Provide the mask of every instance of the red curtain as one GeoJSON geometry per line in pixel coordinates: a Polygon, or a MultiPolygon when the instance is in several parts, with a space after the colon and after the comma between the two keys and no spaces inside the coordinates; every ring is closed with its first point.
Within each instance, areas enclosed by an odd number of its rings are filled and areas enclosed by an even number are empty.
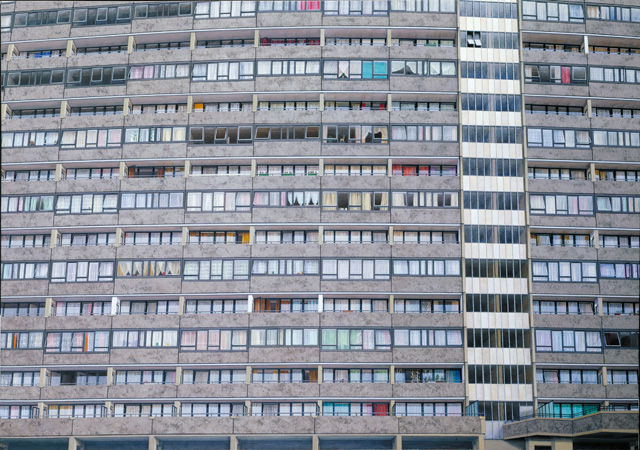
{"type": "Polygon", "coordinates": [[[385,416],[389,415],[389,404],[387,403],[374,403],[373,406],[373,410],[374,416],[385,416]]]}
{"type": "Polygon", "coordinates": [[[570,71],[570,67],[562,67],[561,71],[562,75],[562,84],[568,84],[571,82],[570,71]]]}

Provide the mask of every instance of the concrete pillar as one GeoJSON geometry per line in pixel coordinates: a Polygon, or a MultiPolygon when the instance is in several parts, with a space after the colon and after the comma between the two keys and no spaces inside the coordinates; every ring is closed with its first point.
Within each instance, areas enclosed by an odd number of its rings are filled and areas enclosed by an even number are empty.
{"type": "Polygon", "coordinates": [[[42,402],[38,402],[37,404],[38,412],[38,417],[40,418],[44,418],[45,406],[46,405],[42,402]]]}
{"type": "Polygon", "coordinates": [[[402,450],[402,436],[400,435],[396,435],[394,441],[394,450],[402,450]]]}
{"type": "Polygon", "coordinates": [[[484,440],[484,436],[478,436],[476,440],[473,443],[473,449],[476,450],[483,450],[485,449],[484,440]]]}
{"type": "Polygon", "coordinates": [[[3,104],[1,105],[0,114],[0,120],[3,121],[7,118],[7,116],[11,117],[11,110],[7,104],[3,104]]]}
{"type": "Polygon", "coordinates": [[[61,102],[60,113],[59,117],[61,118],[65,118],[68,112],[69,114],[70,112],[68,102],[69,101],[63,100],[61,102]]]}
{"type": "Polygon", "coordinates": [[[318,170],[318,176],[322,177],[324,172],[324,161],[321,157],[318,162],[319,165],[318,170]]]}
{"type": "Polygon", "coordinates": [[[392,225],[388,227],[388,241],[389,245],[394,245],[393,232],[394,234],[394,228],[392,225]]]}
{"type": "Polygon", "coordinates": [[[117,315],[119,311],[120,303],[119,297],[115,296],[111,298],[111,311],[110,315],[113,316],[117,315]]]}
{"type": "Polygon", "coordinates": [[[71,40],[71,39],[67,41],[66,54],[65,56],[68,58],[72,56],[76,53],[77,49],[75,44],[73,40],[71,40]]]}
{"type": "Polygon", "coordinates": [[[254,112],[258,111],[258,96],[257,94],[253,94],[252,99],[252,112],[254,112]]]}
{"type": "Polygon", "coordinates": [[[600,316],[600,317],[604,315],[603,308],[603,300],[600,296],[597,300],[598,316],[600,316]]]}
{"type": "Polygon", "coordinates": [[[595,165],[594,163],[591,163],[589,167],[589,172],[591,182],[592,181],[597,181],[595,165]]]}
{"type": "Polygon", "coordinates": [[[388,94],[387,97],[387,110],[388,112],[392,111],[392,94],[388,94]]]}
{"type": "Polygon", "coordinates": [[[197,46],[197,37],[195,32],[192,32],[190,35],[190,50],[193,51],[197,46]]]}
{"type": "Polygon", "coordinates": [[[51,317],[54,315],[55,309],[55,303],[52,298],[48,297],[45,301],[45,318],[51,317]]]}
{"type": "Polygon", "coordinates": [[[15,44],[9,44],[7,48],[6,59],[9,62],[17,51],[15,47],[15,44]]]}
{"type": "Polygon", "coordinates": [[[118,227],[117,229],[116,227],[116,233],[114,246],[117,247],[124,245],[124,233],[122,229],[123,228],[118,227]]]}
{"type": "Polygon", "coordinates": [[[583,41],[584,48],[584,52],[585,54],[589,54],[589,43],[588,36],[586,35],[584,35],[584,43],[583,41]]]}
{"type": "Polygon", "coordinates": [[[323,234],[324,228],[321,224],[319,227],[318,225],[318,245],[322,245],[324,240],[323,238],[323,234]]]}
{"type": "Polygon", "coordinates": [[[111,386],[115,384],[115,372],[113,368],[114,367],[108,367],[107,370],[107,381],[106,379],[107,386],[111,386]]]}
{"type": "Polygon", "coordinates": [[[324,311],[323,300],[323,296],[324,295],[320,294],[318,296],[318,312],[321,313],[324,311]]]}
{"type": "Polygon", "coordinates": [[[251,164],[250,175],[252,178],[255,178],[257,173],[257,164],[256,160],[251,160],[251,164]]]}
{"type": "Polygon", "coordinates": [[[312,450],[319,450],[319,440],[318,435],[312,435],[312,450]]]}
{"type": "Polygon", "coordinates": [[[130,36],[129,35],[128,40],[127,54],[130,54],[134,52],[136,48],[136,44],[134,36],[130,36]]]}
{"type": "Polygon", "coordinates": [[[609,385],[608,384],[607,375],[607,367],[605,366],[604,365],[601,369],[602,384],[605,386],[609,385]]]}
{"type": "Polygon", "coordinates": [[[62,178],[63,167],[62,164],[58,163],[59,164],[56,164],[54,179],[56,182],[60,181],[62,178]]]}
{"type": "Polygon", "coordinates": [[[80,450],[82,449],[82,445],[78,439],[74,437],[70,437],[69,440],[68,446],[68,450],[80,450]]]}
{"type": "Polygon", "coordinates": [[[41,368],[40,370],[40,374],[39,387],[41,387],[41,388],[46,386],[46,381],[48,373],[48,372],[46,368],[41,368]]]}
{"type": "Polygon", "coordinates": [[[186,110],[187,114],[191,114],[193,111],[193,96],[189,95],[188,97],[187,95],[187,103],[186,110]]]}
{"type": "Polygon", "coordinates": [[[253,245],[255,242],[255,228],[254,226],[250,226],[249,229],[249,245],[253,245]]]}
{"type": "Polygon", "coordinates": [[[320,94],[319,99],[319,109],[320,111],[324,111],[325,107],[325,103],[324,94],[320,94]]]}
{"type": "Polygon", "coordinates": [[[128,98],[124,98],[123,103],[123,116],[127,116],[132,108],[130,99],[128,98]]]}
{"type": "Polygon", "coordinates": [[[254,32],[254,47],[259,47],[260,43],[260,34],[258,29],[257,28],[254,32]]]}
{"type": "Polygon", "coordinates": [[[591,99],[588,99],[587,102],[587,116],[588,118],[592,118],[593,116],[592,104],[591,99]]]}
{"type": "Polygon", "coordinates": [[[254,296],[252,295],[248,295],[247,313],[250,314],[253,312],[254,306],[254,296]]]}
{"type": "Polygon", "coordinates": [[[250,366],[246,366],[246,376],[245,384],[251,384],[252,380],[252,367],[250,366]]]}
{"type": "Polygon", "coordinates": [[[387,47],[391,47],[392,45],[392,33],[391,29],[388,29],[387,32],[386,41],[386,45],[387,47]]]}
{"type": "Polygon", "coordinates": [[[393,365],[392,364],[389,368],[389,383],[393,385],[394,383],[395,385],[395,366],[393,365]]]}
{"type": "Polygon", "coordinates": [[[573,450],[573,440],[571,439],[557,438],[553,440],[552,439],[551,446],[552,450],[573,450]]]}
{"type": "Polygon", "coordinates": [[[323,380],[323,367],[322,365],[318,365],[317,371],[318,371],[317,383],[320,384],[322,384],[323,380]]]}
{"type": "Polygon", "coordinates": [[[184,164],[184,172],[183,177],[186,178],[184,179],[189,178],[191,170],[191,162],[188,160],[186,160],[184,164]]]}
{"type": "Polygon", "coordinates": [[[237,436],[233,435],[231,436],[230,437],[230,450],[238,450],[238,441],[237,436]]]}
{"type": "Polygon", "coordinates": [[[119,167],[119,171],[118,178],[119,180],[123,180],[128,173],[128,169],[126,163],[123,161],[121,161],[119,167]]]}
{"type": "Polygon", "coordinates": [[[149,436],[148,449],[149,450],[160,450],[160,446],[161,447],[158,440],[155,436],[149,436]]]}
{"type": "Polygon", "coordinates": [[[320,29],[320,46],[323,47],[327,44],[326,43],[325,29],[320,29]]]}
{"type": "Polygon", "coordinates": [[[390,296],[389,294],[389,303],[388,307],[390,314],[393,314],[395,311],[395,304],[394,299],[395,301],[395,297],[392,293],[390,296]]]}
{"type": "Polygon", "coordinates": [[[388,177],[391,178],[393,175],[393,164],[392,159],[388,159],[387,168],[388,173],[388,177]]]}
{"type": "Polygon", "coordinates": [[[185,246],[188,244],[189,240],[189,231],[188,227],[182,227],[181,245],[184,246],[185,246]]]}
{"type": "Polygon", "coordinates": [[[182,367],[176,367],[176,374],[175,381],[175,385],[179,385],[181,384],[182,376],[182,367]]]}
{"type": "Polygon", "coordinates": [[[247,400],[245,402],[245,416],[251,416],[251,401],[247,400]]]}
{"type": "Polygon", "coordinates": [[[178,315],[183,315],[185,311],[186,301],[185,297],[183,296],[179,296],[179,300],[178,315]]]}

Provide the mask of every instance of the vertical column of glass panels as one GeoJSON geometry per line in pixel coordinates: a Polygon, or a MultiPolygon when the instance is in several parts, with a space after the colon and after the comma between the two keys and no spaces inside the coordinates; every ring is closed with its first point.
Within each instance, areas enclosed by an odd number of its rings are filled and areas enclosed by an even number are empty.
{"type": "Polygon", "coordinates": [[[518,1],[471,1],[460,1],[459,29],[460,81],[462,139],[461,143],[464,237],[465,284],[467,349],[466,353],[469,410],[486,417],[486,439],[502,439],[502,423],[530,414],[533,407],[533,384],[531,366],[527,272],[524,161],[523,157],[518,14],[518,1]]]}

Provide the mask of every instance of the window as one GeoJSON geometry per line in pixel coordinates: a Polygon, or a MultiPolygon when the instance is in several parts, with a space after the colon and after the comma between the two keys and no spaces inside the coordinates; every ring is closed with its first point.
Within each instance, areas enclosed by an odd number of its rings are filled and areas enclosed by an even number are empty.
{"type": "Polygon", "coordinates": [[[633,213],[637,214],[640,213],[640,196],[631,197],[633,196],[626,197],[618,196],[597,196],[596,198],[597,212],[618,213],[633,213]]]}
{"type": "Polygon", "coordinates": [[[120,147],[122,144],[122,129],[116,128],[111,129],[92,129],[72,131],[63,131],[61,137],[60,149],[66,149],[102,148],[111,147],[120,147]]]}
{"type": "Polygon", "coordinates": [[[393,276],[460,276],[460,264],[459,260],[439,260],[413,259],[409,260],[401,259],[393,259],[393,276]]]}
{"type": "Polygon", "coordinates": [[[461,106],[462,110],[481,111],[515,112],[520,112],[520,107],[521,103],[519,95],[503,94],[462,94],[461,99],[462,103],[461,106]]]}
{"type": "MultiPolygon", "coordinates": [[[[177,50],[181,49],[190,50],[190,41],[182,41],[180,42],[168,42],[152,43],[136,44],[135,51],[139,51],[143,52],[147,51],[170,50],[177,50]]],[[[186,64],[186,76],[188,76],[188,64],[186,64]]]]}
{"type": "Polygon", "coordinates": [[[388,312],[388,299],[382,299],[338,298],[333,299],[323,299],[323,312],[388,312]]]}
{"type": "Polygon", "coordinates": [[[593,215],[593,196],[564,195],[562,194],[555,195],[530,194],[530,214],[560,215],[593,215]]]}
{"type": "Polygon", "coordinates": [[[327,176],[387,176],[387,165],[340,165],[326,164],[324,167],[324,175],[327,176]]]}
{"type": "Polygon", "coordinates": [[[318,312],[318,298],[255,298],[253,305],[253,312],[258,313],[266,313],[270,312],[287,313],[291,312],[295,313],[310,312],[318,312]]]}
{"type": "Polygon", "coordinates": [[[314,328],[296,329],[286,328],[271,329],[251,328],[251,346],[318,346],[318,329],[314,328]]]}
{"type": "Polygon", "coordinates": [[[67,168],[65,173],[64,178],[68,180],[75,179],[118,179],[119,175],[119,167],[113,168],[67,168]]]}
{"type": "Polygon", "coordinates": [[[219,81],[242,80],[254,80],[254,61],[242,61],[240,62],[227,62],[205,63],[194,63],[191,76],[191,81],[219,81]]]}
{"type": "Polygon", "coordinates": [[[420,125],[391,125],[391,140],[396,141],[434,141],[457,142],[457,126],[450,126],[428,125],[424,126],[420,125]]]}
{"type": "Polygon", "coordinates": [[[395,414],[399,416],[462,416],[462,403],[409,403],[399,402],[395,404],[395,414]]]}
{"type": "Polygon", "coordinates": [[[389,403],[343,403],[323,402],[322,411],[323,416],[389,416],[389,403]]]}
{"type": "Polygon", "coordinates": [[[200,166],[194,165],[191,169],[191,176],[228,176],[237,175],[250,176],[250,166],[243,166],[233,165],[229,166],[225,165],[217,166],[200,166]]]}
{"type": "Polygon", "coordinates": [[[640,132],[595,130],[593,130],[593,146],[627,147],[640,147],[640,132]]]}
{"type": "MultiPolygon", "coordinates": [[[[318,175],[319,170],[319,166],[315,165],[257,165],[257,176],[313,176],[318,175]]],[[[291,128],[289,127],[283,127],[283,137],[287,135],[285,128],[291,128]]]]}
{"type": "Polygon", "coordinates": [[[308,207],[319,206],[319,191],[254,191],[253,196],[253,206],[256,207],[308,207]]]}
{"type": "Polygon", "coordinates": [[[251,416],[312,416],[317,414],[317,403],[312,402],[308,403],[295,402],[293,403],[285,402],[287,403],[269,403],[253,402],[251,405],[251,416]]]}
{"type": "Polygon", "coordinates": [[[261,60],[257,62],[257,76],[284,75],[320,75],[320,60],[261,60]]]}
{"type": "Polygon", "coordinates": [[[537,282],[541,281],[556,282],[597,282],[596,262],[564,261],[532,261],[533,281],[537,282]]]}
{"type": "Polygon", "coordinates": [[[374,243],[388,243],[387,231],[366,230],[343,230],[345,231],[337,230],[324,230],[324,243],[334,244],[349,243],[365,244],[374,243]]]}
{"type": "Polygon", "coordinates": [[[242,369],[237,370],[227,369],[203,370],[184,369],[182,372],[182,384],[245,384],[246,380],[246,370],[242,369]]]}
{"type": "Polygon", "coordinates": [[[0,349],[8,350],[9,349],[41,349],[43,346],[43,332],[4,332],[0,333],[0,349]]]}
{"type": "Polygon", "coordinates": [[[638,331],[605,331],[604,333],[605,345],[608,349],[610,347],[631,348],[638,348],[638,331]]]}
{"type": "Polygon", "coordinates": [[[392,169],[392,175],[395,176],[457,176],[457,165],[411,165],[393,164],[392,169]]]}
{"type": "Polygon", "coordinates": [[[607,372],[607,384],[638,384],[638,370],[613,370],[609,369],[607,372]]]}
{"type": "Polygon", "coordinates": [[[58,139],[59,135],[58,131],[39,131],[30,132],[3,132],[1,136],[2,144],[2,148],[33,147],[54,146],[58,145],[58,139]]]}
{"type": "Polygon", "coordinates": [[[550,105],[526,104],[525,107],[525,111],[527,114],[550,115],[575,116],[582,116],[586,115],[586,111],[581,107],[550,105]]]}
{"type": "Polygon", "coordinates": [[[354,15],[358,16],[363,15],[388,15],[388,5],[386,1],[376,1],[360,0],[352,1],[341,0],[337,1],[325,1],[323,5],[323,15],[354,15]]]}
{"type": "Polygon", "coordinates": [[[523,49],[527,50],[542,51],[572,52],[577,53],[581,53],[581,46],[579,45],[564,44],[550,43],[545,43],[523,42],[523,49]]]}
{"type": "Polygon", "coordinates": [[[69,385],[82,386],[103,385],[107,385],[107,370],[103,371],[51,371],[49,377],[49,386],[62,386],[69,385]]]}
{"type": "MultiPolygon", "coordinates": [[[[42,11],[36,11],[21,13],[16,13],[14,17],[14,22],[13,26],[17,28],[22,27],[42,26],[49,25],[66,24],[70,23],[71,13],[71,9],[62,9],[64,10],[42,11]]],[[[8,28],[10,25],[10,20],[9,20],[7,26],[8,28]]],[[[3,23],[3,29],[5,26],[4,21],[3,23]]],[[[9,19],[12,17],[9,14],[9,19]]]]}
{"type": "Polygon", "coordinates": [[[137,104],[131,106],[130,113],[135,115],[142,114],[167,114],[182,113],[186,113],[187,109],[187,104],[137,104]]]}
{"type": "Polygon", "coordinates": [[[537,369],[536,373],[537,383],[554,383],[577,384],[598,384],[598,370],[587,370],[573,369],[569,370],[557,369],[537,369]]]}
{"type": "Polygon", "coordinates": [[[123,115],[123,106],[119,105],[115,106],[104,106],[76,107],[72,107],[70,115],[73,116],[90,116],[123,115]]]}
{"type": "Polygon", "coordinates": [[[603,304],[603,315],[636,315],[640,314],[640,303],[636,302],[626,302],[605,301],[603,304]]]}
{"type": "Polygon", "coordinates": [[[324,328],[322,331],[322,350],[391,350],[391,337],[390,330],[386,329],[346,329],[324,328]]]}
{"type": "Polygon", "coordinates": [[[0,419],[20,419],[39,418],[39,410],[37,405],[2,405],[0,408],[0,419]]]}
{"type": "Polygon", "coordinates": [[[343,369],[323,368],[323,383],[389,383],[389,370],[385,368],[367,369],[343,369]]]}
{"type": "Polygon", "coordinates": [[[629,67],[600,67],[590,66],[590,71],[589,73],[590,81],[594,82],[617,83],[627,83],[636,84],[640,83],[640,69],[629,67]]]}
{"type": "Polygon", "coordinates": [[[130,348],[153,347],[177,347],[178,330],[148,330],[144,331],[140,330],[113,330],[113,335],[112,348],[130,348]]]}
{"type": "Polygon", "coordinates": [[[591,315],[596,313],[593,301],[563,301],[541,300],[533,300],[533,310],[534,314],[584,314],[591,315]]]}
{"type": "Polygon", "coordinates": [[[317,369],[298,369],[294,368],[278,369],[265,368],[267,369],[253,369],[252,378],[252,383],[317,383],[317,369]]]}
{"type": "Polygon", "coordinates": [[[627,236],[603,235],[599,235],[599,243],[600,247],[609,247],[632,248],[640,248],[640,236],[627,236]]]}
{"type": "Polygon", "coordinates": [[[453,77],[457,75],[456,66],[456,62],[452,61],[434,61],[430,60],[426,61],[416,60],[391,60],[391,75],[425,76],[448,76],[453,77]]]}
{"type": "Polygon", "coordinates": [[[40,382],[40,371],[29,371],[25,372],[0,372],[0,387],[11,386],[39,386],[40,382]]]}
{"type": "Polygon", "coordinates": [[[212,260],[185,260],[184,265],[184,281],[196,280],[205,281],[209,280],[213,281],[218,280],[245,280],[249,279],[249,260],[245,259],[229,260],[216,259],[212,260]]]}
{"type": "Polygon", "coordinates": [[[123,192],[121,195],[121,209],[184,209],[183,200],[184,192],[160,192],[146,193],[142,192],[138,193],[134,192],[123,192]]]}
{"type": "Polygon", "coordinates": [[[522,127],[495,126],[468,126],[464,125],[462,128],[462,141],[465,142],[490,143],[518,144],[522,143],[522,127]]]}
{"type": "Polygon", "coordinates": [[[68,418],[72,417],[77,418],[95,418],[104,417],[106,414],[106,407],[102,404],[60,404],[62,405],[49,404],[47,406],[46,415],[50,418],[68,418]]]}
{"type": "Polygon", "coordinates": [[[51,262],[51,283],[62,282],[112,282],[114,279],[113,268],[114,270],[114,261],[94,261],[66,262],[51,262]]]}
{"type": "Polygon", "coordinates": [[[15,110],[11,111],[11,117],[7,117],[13,119],[35,118],[56,117],[60,117],[60,108],[47,108],[45,109],[31,109],[15,110]]]}
{"type": "Polygon", "coordinates": [[[152,79],[163,79],[186,78],[190,78],[190,64],[162,64],[139,66],[130,66],[129,71],[129,80],[152,79]]]}
{"type": "Polygon", "coordinates": [[[219,191],[215,192],[187,192],[187,212],[205,212],[212,211],[216,212],[227,211],[250,211],[251,206],[250,199],[250,192],[230,192],[219,191]]]}
{"type": "MultiPolygon", "coordinates": [[[[429,102],[422,102],[392,101],[392,111],[427,111],[432,112],[453,111],[457,110],[457,103],[429,102]]],[[[513,96],[516,98],[519,100],[519,96],[513,96]]]]}
{"type": "Polygon", "coordinates": [[[61,246],[114,246],[116,233],[95,233],[89,234],[67,233],[63,233],[59,242],[61,246]]]}
{"type": "Polygon", "coordinates": [[[529,179],[552,179],[575,180],[584,180],[588,179],[586,169],[553,168],[528,167],[528,175],[529,179]]]}
{"type": "Polygon", "coordinates": [[[45,235],[39,234],[41,235],[2,235],[1,240],[1,248],[11,248],[34,247],[45,247],[45,248],[50,246],[51,236],[50,234],[45,235]]]}
{"type": "MultiPolygon", "coordinates": [[[[304,110],[315,111],[319,110],[320,105],[319,102],[305,101],[260,101],[258,104],[258,111],[279,110],[304,110]]],[[[251,104],[248,104],[247,110],[251,110],[251,104]]],[[[324,109],[327,109],[326,105],[324,109]]]]}
{"type": "Polygon", "coordinates": [[[455,2],[451,0],[429,0],[431,1],[423,0],[395,0],[390,2],[391,10],[393,12],[430,12],[453,13],[455,12],[455,2]]]}
{"type": "Polygon", "coordinates": [[[384,259],[322,259],[322,280],[388,280],[390,273],[390,260],[384,259]]]}
{"type": "Polygon", "coordinates": [[[180,351],[247,351],[247,329],[199,329],[197,330],[182,330],[180,340],[180,351]]]}
{"type": "Polygon", "coordinates": [[[348,192],[323,191],[323,201],[322,199],[323,210],[354,211],[387,211],[389,208],[389,192],[354,191],[348,192]]]}
{"type": "Polygon", "coordinates": [[[152,128],[127,128],[125,131],[125,143],[141,143],[164,142],[184,142],[186,139],[186,127],[154,127],[152,128]]]}
{"type": "Polygon", "coordinates": [[[82,9],[74,9],[73,20],[73,26],[87,26],[106,25],[130,23],[131,21],[131,5],[126,6],[121,6],[105,7],[82,9]]]}
{"type": "Polygon", "coordinates": [[[175,416],[175,407],[174,403],[143,404],[123,403],[116,403],[113,405],[114,409],[113,417],[170,417],[175,416]]]}
{"type": "Polygon", "coordinates": [[[235,39],[213,40],[205,40],[197,41],[196,48],[218,48],[241,47],[254,47],[254,42],[253,37],[249,39],[235,39]]]}
{"type": "Polygon", "coordinates": [[[126,260],[119,260],[117,268],[117,277],[148,277],[181,276],[181,260],[141,260],[128,261],[126,260]]]}
{"type": "Polygon", "coordinates": [[[354,46],[386,46],[386,38],[375,37],[361,38],[335,37],[325,37],[325,46],[341,46],[345,45],[354,46]]]}
{"type": "Polygon", "coordinates": [[[296,230],[286,231],[257,230],[255,233],[255,244],[293,244],[316,243],[318,242],[318,232],[314,231],[296,230]]]}
{"type": "Polygon", "coordinates": [[[124,243],[126,245],[181,245],[182,241],[182,232],[171,232],[126,232],[124,243]]]}
{"type": "Polygon", "coordinates": [[[639,268],[640,264],[636,263],[617,263],[599,262],[600,270],[600,279],[639,279],[639,268]]]}
{"type": "Polygon", "coordinates": [[[120,303],[119,315],[137,315],[135,314],[151,315],[178,314],[179,310],[179,302],[178,300],[136,301],[122,300],[120,303]]]}
{"type": "Polygon", "coordinates": [[[84,353],[91,352],[109,352],[109,331],[70,331],[68,332],[47,332],[45,348],[45,353],[59,353],[80,352],[84,353]]]}
{"type": "Polygon", "coordinates": [[[573,4],[539,1],[522,1],[522,14],[523,20],[533,20],[559,22],[567,22],[584,23],[584,13],[583,6],[579,4],[573,4]]]}
{"type": "Polygon", "coordinates": [[[425,207],[429,208],[434,207],[458,207],[458,192],[446,192],[412,191],[392,191],[392,202],[394,208],[400,208],[405,207],[410,208],[421,207],[425,207]]]}
{"type": "Polygon", "coordinates": [[[176,382],[176,370],[117,370],[115,373],[115,385],[140,384],[163,384],[174,385],[176,382]]]}
{"type": "Polygon", "coordinates": [[[558,330],[550,330],[536,329],[536,351],[541,352],[602,352],[602,346],[601,335],[599,331],[558,330]]]}
{"type": "MultiPolygon", "coordinates": [[[[301,125],[295,126],[260,126],[256,126],[255,135],[256,141],[265,140],[303,140],[318,139],[320,127],[316,125],[308,126],[301,125]]],[[[277,166],[273,166],[273,174],[277,173],[277,166]]],[[[258,175],[263,175],[266,173],[262,171],[258,175]]],[[[292,167],[284,166],[288,169],[293,169],[292,167]]],[[[294,171],[288,174],[293,175],[294,171]]],[[[264,168],[266,166],[260,166],[264,168]]]]}
{"type": "Polygon", "coordinates": [[[554,234],[545,234],[531,233],[531,246],[555,246],[578,247],[591,247],[590,235],[554,234]]]}
{"type": "Polygon", "coordinates": [[[127,66],[114,66],[114,67],[72,68],[67,69],[66,80],[67,87],[95,86],[96,85],[122,85],[126,84],[127,72],[127,66]]]}
{"type": "Polygon", "coordinates": [[[189,244],[249,244],[250,240],[249,232],[241,231],[189,231],[189,244]]]}
{"type": "Polygon", "coordinates": [[[19,171],[9,170],[4,173],[4,177],[2,178],[2,182],[27,181],[51,181],[55,180],[55,170],[53,169],[48,170],[27,170],[19,171]]]}
{"type": "Polygon", "coordinates": [[[520,80],[520,66],[516,63],[491,63],[467,61],[461,61],[460,64],[461,78],[491,79],[512,80],[520,80]]]}
{"type": "Polygon", "coordinates": [[[388,79],[388,61],[384,60],[323,60],[323,79],[388,79]]]}
{"type": "Polygon", "coordinates": [[[243,17],[251,17],[255,16],[257,8],[256,7],[257,1],[208,1],[206,2],[196,2],[195,7],[195,19],[216,18],[243,17]]]}
{"type": "Polygon", "coordinates": [[[118,202],[118,194],[86,194],[64,195],[58,195],[56,199],[56,206],[55,210],[56,214],[88,214],[111,213],[116,213],[118,210],[117,206],[118,202]]]}
{"type": "Polygon", "coordinates": [[[462,383],[462,369],[436,369],[417,368],[413,369],[395,369],[395,383],[430,383],[437,382],[462,383]]]}
{"type": "Polygon", "coordinates": [[[586,67],[582,66],[532,65],[527,64],[525,67],[525,81],[529,83],[547,83],[564,84],[587,85],[586,72],[586,67]]]}
{"type": "Polygon", "coordinates": [[[259,9],[261,12],[280,11],[321,11],[321,1],[259,1],[259,9]]]}
{"type": "Polygon", "coordinates": [[[228,313],[247,313],[247,299],[225,299],[223,300],[186,300],[186,307],[185,314],[205,314],[228,313]]]}
{"type": "Polygon", "coordinates": [[[205,145],[218,144],[224,145],[233,144],[249,145],[253,143],[252,135],[252,126],[209,126],[205,127],[189,127],[189,145],[207,144],[205,145]]]}
{"type": "Polygon", "coordinates": [[[49,262],[43,262],[15,263],[7,262],[2,264],[2,280],[40,279],[48,279],[48,270],[49,262]]]}
{"type": "Polygon", "coordinates": [[[45,307],[44,303],[27,302],[13,303],[2,302],[0,305],[0,316],[5,317],[15,317],[40,316],[40,317],[44,316],[45,307]]]}
{"type": "Polygon", "coordinates": [[[336,111],[358,110],[369,111],[387,111],[387,106],[386,102],[352,101],[325,101],[325,110],[336,111]]]}
{"type": "Polygon", "coordinates": [[[435,231],[398,231],[394,230],[393,241],[396,244],[414,244],[418,243],[423,244],[453,244],[458,243],[458,232],[456,231],[451,232],[435,231]]]}
{"type": "Polygon", "coordinates": [[[396,299],[394,303],[394,313],[460,313],[461,311],[460,299],[449,300],[427,299],[396,299]]]}
{"type": "MultiPolygon", "coordinates": [[[[614,181],[621,181],[640,182],[640,171],[629,170],[597,169],[595,171],[595,180],[614,181]]],[[[640,114],[638,116],[640,119],[640,114]]]]}
{"type": "Polygon", "coordinates": [[[587,18],[589,19],[613,21],[635,22],[640,23],[640,8],[613,6],[587,5],[587,18]]]}
{"type": "Polygon", "coordinates": [[[462,346],[462,331],[459,329],[436,330],[430,329],[401,329],[395,328],[393,337],[394,347],[433,347],[444,346],[448,347],[457,346],[462,346]]]}
{"type": "MultiPolygon", "coordinates": [[[[114,45],[112,46],[84,47],[80,47],[76,49],[75,53],[72,53],[72,55],[88,55],[103,54],[122,53],[126,53],[128,49],[128,45],[114,45]]],[[[100,72],[96,71],[94,79],[93,76],[91,82],[96,82],[100,81],[100,72]]]]}
{"type": "Polygon", "coordinates": [[[57,301],[55,304],[55,308],[53,311],[56,316],[86,316],[107,315],[111,315],[111,301],[57,301]]]}
{"type": "Polygon", "coordinates": [[[145,4],[136,4],[134,11],[134,19],[141,19],[161,17],[190,16],[193,14],[193,4],[190,2],[182,2],[178,3],[167,3],[145,4]]]}
{"type": "Polygon", "coordinates": [[[302,260],[294,259],[253,259],[251,275],[319,275],[319,261],[316,259],[306,259],[302,260]]]}
{"type": "Polygon", "coordinates": [[[181,408],[181,417],[220,417],[243,416],[245,415],[245,403],[182,403],[181,408]]]}

